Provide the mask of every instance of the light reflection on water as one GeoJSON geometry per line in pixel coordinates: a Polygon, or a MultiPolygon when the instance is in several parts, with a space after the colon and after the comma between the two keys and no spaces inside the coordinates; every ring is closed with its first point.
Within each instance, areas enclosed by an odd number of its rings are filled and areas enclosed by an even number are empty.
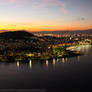
{"type": "Polygon", "coordinates": [[[46,60],[46,66],[48,67],[49,62],[50,61],[46,60]]]}
{"type": "Polygon", "coordinates": [[[57,64],[56,63],[55,57],[53,60],[53,65],[57,64]]]}
{"type": "Polygon", "coordinates": [[[16,64],[19,69],[20,64],[19,60],[18,62],[17,60],[17,64],[16,64]]]}
{"type": "MultiPolygon", "coordinates": [[[[40,67],[40,66],[44,66],[45,68],[48,68],[50,67],[53,66],[52,68],[54,68],[54,70],[56,66],[61,64],[78,64],[80,60],[80,56],[77,56],[77,57],[73,57],[73,61],[72,58],[59,58],[59,59],[56,59],[54,58],[52,60],[43,60],[43,61],[37,61],[37,60],[29,60],[29,62],[23,62],[22,61],[20,62],[18,61],[16,62],[16,66],[19,70],[21,67],[26,66],[29,67],[31,69],[34,68],[36,65],[40,67]],[[44,65],[46,65],[44,66],[44,65]],[[45,66],[46,66],[46,67],[45,66]]],[[[9,62],[8,64],[10,64],[9,62]]]]}
{"type": "Polygon", "coordinates": [[[86,54],[88,54],[89,51],[92,46],[90,45],[83,45],[85,46],[80,46],[77,48],[75,50],[83,52],[86,54]]]}
{"type": "MultiPolygon", "coordinates": [[[[34,87],[33,88],[38,86],[41,87],[56,87],[56,85],[60,86],[60,87],[64,85],[67,87],[67,85],[69,86],[71,82],[71,81],[75,81],[75,84],[78,80],[79,82],[78,84],[80,84],[80,83],[79,79],[81,74],[81,80],[83,80],[81,83],[85,80],[85,79],[87,80],[88,73],[87,68],[89,68],[90,65],[90,71],[92,66],[91,66],[90,62],[92,59],[92,50],[91,46],[84,46],[86,47],[82,47],[79,49],[85,51],[85,55],[88,52],[87,56],[79,56],[73,57],[67,58],[69,57],[54,59],[56,58],[54,58],[50,60],[30,60],[26,62],[18,62],[20,61],[15,62],[7,63],[9,62],[0,63],[0,87],[11,88],[11,87],[15,88],[22,87],[20,88],[26,87],[24,88],[32,87],[34,87]],[[70,83],[66,82],[67,79],[69,82],[70,83]],[[89,58],[89,62],[88,60],[89,58]],[[83,79],[84,77],[84,80],[83,79]],[[4,81],[5,80],[7,81],[4,81]],[[65,85],[64,83],[65,82],[65,85]],[[61,84],[58,84],[59,83],[61,84]]],[[[91,71],[90,74],[92,74],[91,71]]]]}
{"type": "Polygon", "coordinates": [[[77,56],[77,60],[80,61],[80,56],[77,56]]]}
{"type": "Polygon", "coordinates": [[[62,58],[62,62],[64,63],[65,62],[65,58],[62,58]]]}
{"type": "MultiPolygon", "coordinates": [[[[65,57],[66,58],[60,58],[56,59],[54,58],[51,60],[45,60],[41,61],[37,60],[39,61],[35,60],[29,60],[29,62],[23,63],[18,61],[17,60],[16,65],[19,70],[19,66],[20,68],[22,64],[24,67],[25,65],[29,65],[26,67],[29,67],[31,70],[35,65],[39,65],[37,66],[41,65],[42,66],[43,65],[44,67],[44,63],[47,68],[52,66],[50,65],[53,65],[53,67],[57,66],[59,64],[78,64],[81,60],[81,56],[77,56],[75,57],[70,58],[72,57],[69,58],[65,57]]],[[[86,55],[89,51],[91,47],[90,45],[86,45],[88,46],[78,47],[77,50],[80,51],[85,52],[86,55]]]]}
{"type": "Polygon", "coordinates": [[[29,64],[30,70],[32,67],[32,59],[31,61],[30,59],[29,64]]]}

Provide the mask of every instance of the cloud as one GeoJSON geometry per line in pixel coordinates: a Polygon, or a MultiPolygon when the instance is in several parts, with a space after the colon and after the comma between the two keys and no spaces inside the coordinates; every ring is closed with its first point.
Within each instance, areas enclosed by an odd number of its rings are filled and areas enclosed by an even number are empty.
{"type": "Polygon", "coordinates": [[[80,18],[75,19],[78,21],[84,21],[86,19],[84,17],[80,17],[80,18]]]}
{"type": "Polygon", "coordinates": [[[36,1],[30,0],[30,2],[33,8],[41,8],[54,7],[58,7],[60,10],[61,11],[64,13],[67,13],[68,12],[66,8],[66,4],[61,0],[34,0],[36,1]]]}
{"type": "Polygon", "coordinates": [[[62,1],[64,0],[0,0],[0,5],[4,5],[11,4],[18,6],[23,6],[27,5],[31,7],[36,9],[37,8],[41,8],[54,7],[59,7],[59,8],[62,12],[66,13],[67,11],[66,7],[65,2],[62,1]]]}
{"type": "Polygon", "coordinates": [[[0,0],[0,5],[4,5],[13,4],[18,4],[18,0],[0,0]]]}
{"type": "Polygon", "coordinates": [[[73,20],[75,22],[81,21],[85,21],[87,19],[84,17],[80,17],[73,20]]]}

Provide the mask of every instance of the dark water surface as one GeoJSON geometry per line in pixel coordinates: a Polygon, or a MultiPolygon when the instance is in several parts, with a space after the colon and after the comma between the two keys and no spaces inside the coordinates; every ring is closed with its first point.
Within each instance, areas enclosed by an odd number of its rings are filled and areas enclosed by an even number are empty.
{"type": "Polygon", "coordinates": [[[76,50],[80,50],[84,52],[86,54],[82,56],[73,57],[69,58],[63,58],[55,60],[55,59],[48,61],[49,60],[43,61],[34,61],[30,60],[28,63],[22,63],[18,62],[18,61],[14,63],[10,63],[0,62],[0,89],[36,89],[53,90],[62,90],[60,91],[55,91],[58,92],[65,92],[67,90],[75,92],[79,92],[81,89],[81,92],[84,90],[89,90],[90,87],[91,89],[92,83],[92,46],[82,46],[84,47],[80,47],[76,50]]]}

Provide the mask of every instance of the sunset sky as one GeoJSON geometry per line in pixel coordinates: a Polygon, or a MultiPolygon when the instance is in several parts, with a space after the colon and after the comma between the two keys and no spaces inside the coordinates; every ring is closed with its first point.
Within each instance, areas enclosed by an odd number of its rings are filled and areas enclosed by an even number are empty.
{"type": "Polygon", "coordinates": [[[76,30],[91,29],[92,27],[92,0],[0,0],[0,30],[21,30],[36,31],[47,31],[64,30],[76,30]]]}

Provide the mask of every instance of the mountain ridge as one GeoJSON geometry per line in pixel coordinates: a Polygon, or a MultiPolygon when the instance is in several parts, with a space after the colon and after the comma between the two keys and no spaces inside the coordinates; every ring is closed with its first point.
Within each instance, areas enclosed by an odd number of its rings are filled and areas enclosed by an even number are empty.
{"type": "Polygon", "coordinates": [[[45,31],[35,32],[31,32],[34,33],[89,33],[87,34],[92,33],[92,29],[87,29],[89,30],[73,30],[75,31],[67,30],[62,30],[50,31],[45,31]]]}

